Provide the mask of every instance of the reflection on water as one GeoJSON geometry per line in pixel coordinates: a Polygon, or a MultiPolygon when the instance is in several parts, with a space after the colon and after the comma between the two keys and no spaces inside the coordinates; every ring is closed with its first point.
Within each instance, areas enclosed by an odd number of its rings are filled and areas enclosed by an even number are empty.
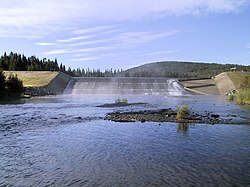
{"type": "Polygon", "coordinates": [[[176,129],[180,132],[184,132],[184,133],[188,132],[189,128],[189,127],[188,123],[178,123],[178,128],[176,129]]]}
{"type": "MultiPolygon", "coordinates": [[[[250,184],[250,149],[249,145],[250,139],[250,125],[215,125],[199,124],[195,125],[170,123],[152,123],[148,122],[142,123],[118,123],[102,120],[106,113],[116,110],[122,111],[141,110],[140,106],[132,106],[113,109],[109,108],[96,108],[97,105],[114,102],[117,97],[93,97],[89,96],[77,98],[76,97],[56,97],[35,98],[23,104],[0,105],[1,116],[0,121],[0,186],[246,186],[250,184]],[[189,136],[182,136],[180,132],[189,136]]],[[[186,103],[194,109],[203,112],[207,109],[226,117],[233,114],[245,119],[249,117],[249,110],[227,102],[220,98],[208,97],[204,100],[199,97],[171,98],[157,97],[143,97],[127,96],[129,102],[148,102],[147,109],[170,108],[176,108],[186,103]]]]}

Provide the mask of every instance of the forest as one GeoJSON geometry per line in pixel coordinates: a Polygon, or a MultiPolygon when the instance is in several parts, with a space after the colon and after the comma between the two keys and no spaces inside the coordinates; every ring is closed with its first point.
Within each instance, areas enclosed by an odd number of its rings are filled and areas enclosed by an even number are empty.
{"type": "Polygon", "coordinates": [[[222,72],[226,72],[230,71],[230,68],[232,68],[236,67],[236,71],[250,71],[250,66],[246,66],[234,64],[228,64],[206,63],[200,63],[188,62],[168,61],[164,61],[162,62],[158,62],[145,64],[134,68],[129,69],[123,72],[122,71],[122,76],[129,77],[163,77],[184,78],[210,78],[217,75],[222,72]]]}
{"type": "Polygon", "coordinates": [[[57,59],[51,60],[46,58],[40,59],[35,56],[26,57],[24,54],[23,55],[11,52],[8,56],[5,52],[0,58],[0,69],[8,71],[60,71],[65,73],[71,76],[78,77],[162,77],[185,78],[210,78],[222,72],[228,72],[232,68],[236,67],[236,71],[246,71],[250,72],[250,65],[246,66],[235,64],[228,64],[208,63],[186,62],[172,61],[168,61],[149,63],[133,68],[125,70],[119,69],[118,70],[110,68],[103,71],[99,69],[79,68],[75,69],[71,69],[71,67],[66,68],[61,62],[59,66],[57,59]]]}
{"type": "MultiPolygon", "coordinates": [[[[59,65],[58,67],[57,59],[53,60],[47,59],[45,58],[41,60],[34,56],[26,57],[23,53],[23,55],[11,52],[8,56],[6,53],[6,51],[0,58],[0,69],[10,71],[56,71],[60,70],[59,65]]],[[[61,70],[65,70],[65,66],[61,66],[61,70]]]]}
{"type": "Polygon", "coordinates": [[[78,77],[108,77],[120,75],[119,74],[123,71],[121,70],[106,69],[103,73],[100,69],[92,69],[92,70],[88,68],[84,69],[84,68],[71,69],[71,67],[66,68],[62,63],[59,66],[57,59],[53,60],[45,58],[41,59],[40,59],[35,56],[26,57],[24,54],[20,54],[11,52],[7,55],[6,51],[0,58],[0,69],[4,71],[60,71],[65,73],[71,76],[78,77]]]}

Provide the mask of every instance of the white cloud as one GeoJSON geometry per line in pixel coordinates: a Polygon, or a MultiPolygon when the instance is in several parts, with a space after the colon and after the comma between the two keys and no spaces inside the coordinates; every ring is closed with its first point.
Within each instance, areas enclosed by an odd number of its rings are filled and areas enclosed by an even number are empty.
{"type": "Polygon", "coordinates": [[[84,34],[89,33],[98,32],[111,29],[115,27],[111,25],[107,25],[105,26],[99,26],[90,28],[82,29],[74,30],[73,33],[76,34],[84,34]]]}
{"type": "Polygon", "coordinates": [[[245,5],[249,4],[249,1],[245,0],[211,0],[207,2],[207,10],[212,11],[227,12],[236,11],[241,7],[245,5]]]}
{"type": "Polygon", "coordinates": [[[94,35],[88,36],[72,37],[72,38],[56,40],[56,42],[61,42],[63,43],[72,42],[72,43],[66,45],[70,47],[75,47],[87,45],[105,43],[108,45],[112,42],[112,45],[120,46],[124,46],[124,44],[127,46],[136,45],[138,44],[150,42],[156,40],[169,36],[178,34],[181,31],[165,31],[167,32],[160,31],[162,32],[154,31],[149,31],[141,32],[135,31],[133,32],[124,32],[118,33],[109,38],[108,36],[103,36],[101,37],[105,39],[93,40],[78,42],[74,43],[74,41],[88,39],[90,39],[94,35]]]}
{"type": "MultiPolygon", "coordinates": [[[[98,56],[103,58],[106,57],[110,57],[115,56],[114,54],[120,50],[129,50],[134,48],[141,44],[151,42],[162,39],[166,37],[178,34],[181,31],[172,30],[174,31],[145,31],[123,32],[117,33],[111,36],[100,33],[96,33],[95,38],[99,38],[100,37],[104,39],[93,39],[94,35],[79,36],[63,39],[58,39],[51,43],[47,42],[38,42],[34,44],[41,46],[54,46],[58,47],[59,44],[62,48],[58,49],[55,48],[51,50],[47,51],[42,54],[47,55],[53,55],[66,54],[71,55],[77,57],[86,58],[91,54],[98,53],[98,56]],[[85,45],[91,45],[91,47],[81,47],[85,45]],[[112,55],[106,55],[108,50],[112,55]],[[85,41],[79,42],[79,40],[87,40],[85,41]]],[[[144,55],[153,55],[160,54],[160,52],[157,52],[149,54],[144,55]]],[[[87,32],[95,32],[96,30],[92,29],[87,32]]],[[[101,27],[95,27],[98,28],[107,28],[103,26],[101,27]]],[[[165,54],[171,51],[164,51],[165,54]]],[[[76,58],[74,59],[80,59],[76,58]]],[[[92,34],[94,33],[89,33],[92,34]]]]}
{"type": "Polygon", "coordinates": [[[39,42],[35,43],[35,45],[44,46],[54,46],[58,44],[56,43],[42,42],[39,42]]]}
{"type": "Polygon", "coordinates": [[[90,41],[80,42],[76,43],[68,44],[68,46],[73,47],[81,46],[86,45],[94,44],[101,43],[109,41],[108,39],[104,39],[100,40],[94,40],[90,41]]]}
{"type": "MultiPolygon", "coordinates": [[[[75,54],[74,57],[79,57],[77,58],[72,58],[71,61],[88,61],[102,59],[107,58],[111,58],[117,56],[117,54],[115,53],[110,53],[100,54],[96,54],[92,56],[93,55],[88,54],[84,53],[86,54],[75,54]]],[[[97,51],[99,50],[98,48],[97,51]]]]}
{"type": "Polygon", "coordinates": [[[175,50],[168,50],[164,51],[160,51],[152,52],[143,53],[139,56],[148,56],[161,55],[174,53],[177,51],[175,50]]]}
{"type": "Polygon", "coordinates": [[[73,13],[68,14],[64,11],[76,10],[76,6],[75,4],[65,0],[48,0],[38,1],[24,0],[16,1],[18,0],[11,1],[7,1],[1,0],[0,13],[0,25],[14,26],[21,27],[32,26],[42,24],[51,23],[51,22],[55,23],[58,21],[63,21],[64,19],[68,19],[78,15],[73,13]]]}
{"type": "Polygon", "coordinates": [[[122,33],[116,37],[114,39],[118,41],[118,42],[122,42],[122,43],[127,45],[129,46],[133,45],[132,46],[137,44],[149,42],[156,40],[158,40],[165,37],[178,34],[181,31],[175,31],[161,32],[157,32],[153,31],[155,32],[132,32],[122,33]]]}
{"type": "Polygon", "coordinates": [[[72,50],[71,52],[73,53],[82,52],[92,52],[101,51],[110,50],[114,49],[114,47],[104,46],[105,47],[101,46],[99,47],[85,48],[72,50]]]}
{"type": "Polygon", "coordinates": [[[87,61],[94,60],[101,59],[101,57],[86,57],[82,58],[74,58],[70,60],[72,61],[87,61]]]}
{"type": "MultiPolygon", "coordinates": [[[[192,15],[212,13],[236,12],[249,5],[250,3],[248,0],[179,0],[126,0],[83,0],[45,0],[39,1],[33,0],[14,0],[10,1],[6,0],[0,0],[0,37],[23,38],[40,38],[57,31],[61,31],[70,27],[76,28],[79,25],[87,23],[86,25],[117,21],[115,22],[121,25],[121,21],[135,21],[149,19],[156,19],[171,15],[183,16],[184,15],[192,15]]],[[[106,32],[117,32],[114,30],[109,30],[115,26],[109,25],[95,27],[82,29],[75,29],[71,32],[74,34],[79,34],[93,33],[102,31],[106,32]]],[[[60,42],[70,42],[72,41],[63,40],[60,42]]]]}
{"type": "Polygon", "coordinates": [[[119,55],[116,53],[106,53],[99,56],[104,57],[114,57],[119,55]]]}
{"type": "Polygon", "coordinates": [[[71,52],[66,49],[55,49],[57,50],[52,50],[42,53],[45,55],[50,55],[63,54],[69,53],[71,52]]]}
{"type": "Polygon", "coordinates": [[[18,33],[14,34],[8,33],[10,34],[0,33],[0,38],[10,38],[25,39],[40,39],[41,37],[42,36],[34,35],[30,35],[20,34],[18,33]]]}
{"type": "MultiPolygon", "coordinates": [[[[140,19],[149,18],[155,18],[168,15],[175,15],[196,14],[200,12],[233,12],[239,10],[240,8],[249,4],[249,0],[177,0],[136,0],[138,1],[130,0],[102,0],[104,1],[96,0],[73,0],[69,1],[67,0],[45,0],[41,1],[21,0],[12,0],[14,1],[1,0],[0,13],[0,26],[11,26],[22,27],[38,25],[57,24],[68,22],[73,19],[81,19],[88,20],[92,19],[105,20],[119,20],[119,21],[140,19]]],[[[88,30],[79,30],[75,33],[84,33],[89,32],[88,30]]],[[[104,27],[98,27],[100,28],[95,28],[96,30],[107,29],[104,27]]]]}
{"type": "Polygon", "coordinates": [[[28,30],[28,32],[23,29],[18,29],[14,27],[9,27],[1,28],[1,24],[0,27],[0,38],[11,38],[28,39],[38,39],[42,37],[42,34],[37,32],[29,32],[28,30]]]}
{"type": "Polygon", "coordinates": [[[94,35],[89,35],[85,36],[81,36],[73,37],[65,39],[60,39],[56,40],[56,42],[60,42],[64,43],[71,42],[75,41],[88,39],[94,37],[94,35]]]}
{"type": "Polygon", "coordinates": [[[48,55],[64,54],[71,54],[75,53],[88,52],[93,52],[102,51],[115,49],[113,47],[109,47],[105,46],[105,47],[102,46],[100,47],[85,48],[79,49],[70,49],[72,50],[65,48],[67,49],[57,49],[48,51],[43,53],[43,54],[48,55]]]}

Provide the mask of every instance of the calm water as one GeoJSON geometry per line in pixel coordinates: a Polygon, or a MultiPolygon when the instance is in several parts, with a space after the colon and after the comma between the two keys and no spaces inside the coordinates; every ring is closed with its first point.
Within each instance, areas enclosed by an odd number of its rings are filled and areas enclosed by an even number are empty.
{"type": "MultiPolygon", "coordinates": [[[[97,105],[116,101],[116,96],[91,96],[71,97],[59,96],[55,97],[45,97],[22,101],[18,104],[0,105],[0,186],[250,186],[250,124],[242,125],[225,125],[192,124],[184,126],[173,123],[116,123],[102,120],[106,113],[116,110],[126,111],[143,109],[142,106],[125,107],[113,109],[97,108],[97,105]]],[[[185,97],[169,97],[146,96],[140,97],[128,97],[129,102],[146,102],[150,104],[143,106],[149,109],[176,107],[186,104],[194,110],[203,113],[210,111],[225,117],[235,116],[239,119],[249,121],[250,115],[250,109],[246,107],[240,107],[228,102],[222,97],[203,97],[199,96],[185,97]]]]}

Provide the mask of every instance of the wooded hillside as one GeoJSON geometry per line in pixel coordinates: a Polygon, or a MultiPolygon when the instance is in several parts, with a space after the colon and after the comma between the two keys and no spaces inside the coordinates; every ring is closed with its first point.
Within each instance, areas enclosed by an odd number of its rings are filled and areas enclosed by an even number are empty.
{"type": "Polygon", "coordinates": [[[67,71],[65,65],[62,64],[58,65],[57,59],[53,60],[47,59],[46,58],[40,59],[34,56],[27,57],[23,55],[11,52],[8,56],[5,52],[0,58],[0,69],[8,71],[60,71],[66,73],[71,76],[75,77],[162,77],[185,78],[210,78],[222,72],[228,72],[232,68],[236,67],[236,71],[246,71],[250,72],[250,65],[246,66],[233,64],[202,63],[187,62],[169,61],[150,63],[126,70],[106,69],[105,71],[101,71],[99,68],[90,70],[89,68],[82,68],[72,69],[68,67],[67,71]]]}
{"type": "Polygon", "coordinates": [[[250,73],[250,66],[246,66],[233,64],[227,64],[205,63],[184,62],[170,61],[165,61],[163,62],[159,62],[151,63],[143,65],[133,68],[127,70],[123,72],[123,76],[128,77],[167,77],[188,78],[210,78],[222,72],[226,72],[230,71],[230,68],[236,67],[236,71],[249,71],[250,73]]]}

